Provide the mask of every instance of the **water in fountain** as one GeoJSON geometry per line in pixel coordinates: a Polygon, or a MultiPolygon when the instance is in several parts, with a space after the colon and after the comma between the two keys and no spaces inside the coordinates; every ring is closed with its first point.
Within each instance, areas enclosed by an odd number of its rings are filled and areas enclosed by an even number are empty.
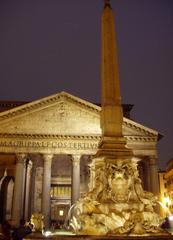
{"type": "Polygon", "coordinates": [[[70,222],[72,215],[76,214],[74,213],[76,209],[75,210],[76,204],[75,202],[73,205],[72,204],[65,219],[64,225],[63,226],[65,230],[69,231],[71,226],[70,223],[70,222]]]}
{"type": "Polygon", "coordinates": [[[160,205],[164,210],[166,214],[166,215],[171,216],[172,215],[168,207],[160,201],[157,202],[160,204],[160,205]]]}
{"type": "Polygon", "coordinates": [[[158,201],[158,202],[165,212],[166,217],[165,218],[162,224],[162,226],[165,230],[166,228],[172,235],[173,229],[173,216],[170,210],[169,211],[169,207],[165,204],[160,201],[158,201]]]}
{"type": "Polygon", "coordinates": [[[75,234],[71,231],[70,222],[71,216],[74,214],[75,210],[75,208],[76,204],[73,204],[70,208],[64,222],[63,227],[62,229],[54,230],[52,231],[48,231],[42,232],[43,235],[47,237],[52,236],[59,236],[63,235],[63,236],[67,235],[68,236],[73,235],[75,234]]]}

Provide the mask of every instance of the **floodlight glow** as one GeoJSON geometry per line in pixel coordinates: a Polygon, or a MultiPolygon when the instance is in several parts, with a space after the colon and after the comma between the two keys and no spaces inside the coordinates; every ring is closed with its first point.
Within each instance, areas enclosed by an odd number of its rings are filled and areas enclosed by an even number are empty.
{"type": "Polygon", "coordinates": [[[46,237],[52,235],[51,231],[45,231],[44,234],[46,237]]]}
{"type": "Polygon", "coordinates": [[[173,215],[169,215],[171,216],[168,216],[169,221],[173,221],[173,215]]]}
{"type": "Polygon", "coordinates": [[[62,210],[59,211],[59,216],[63,216],[64,215],[64,211],[62,210]]]}
{"type": "Polygon", "coordinates": [[[170,205],[171,203],[171,201],[169,197],[164,197],[163,200],[167,205],[170,205]]]}

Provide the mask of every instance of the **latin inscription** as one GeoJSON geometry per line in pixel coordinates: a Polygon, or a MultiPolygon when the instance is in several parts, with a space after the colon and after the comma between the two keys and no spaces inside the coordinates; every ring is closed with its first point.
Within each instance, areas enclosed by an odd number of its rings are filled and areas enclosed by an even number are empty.
{"type": "Polygon", "coordinates": [[[61,141],[63,142],[57,141],[37,141],[0,141],[0,146],[3,147],[15,147],[22,148],[24,147],[29,148],[27,147],[36,148],[52,148],[69,149],[75,149],[79,150],[86,149],[96,149],[98,148],[98,144],[96,143],[89,143],[75,142],[71,142],[61,141]]]}

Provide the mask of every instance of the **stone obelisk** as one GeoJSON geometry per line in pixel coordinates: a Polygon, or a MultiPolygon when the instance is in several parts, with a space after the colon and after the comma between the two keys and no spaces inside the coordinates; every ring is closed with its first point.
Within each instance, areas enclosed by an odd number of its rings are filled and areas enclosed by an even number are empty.
{"type": "Polygon", "coordinates": [[[137,161],[134,157],[132,151],[126,147],[126,140],[123,136],[122,130],[123,122],[123,117],[121,101],[120,84],[118,70],[117,49],[116,44],[114,22],[113,14],[109,0],[105,0],[104,8],[102,16],[102,96],[101,105],[102,107],[101,118],[102,138],[96,155],[93,159],[93,164],[94,168],[91,172],[94,179],[91,189],[84,197],[78,200],[75,207],[76,211],[71,220],[71,225],[74,231],[79,234],[90,235],[115,235],[124,234],[128,235],[132,234],[139,235],[156,233],[160,234],[159,226],[160,222],[159,216],[155,213],[154,208],[156,200],[152,193],[147,192],[143,190],[139,176],[137,166],[137,161]]]}
{"type": "Polygon", "coordinates": [[[109,1],[105,0],[105,3],[102,15],[102,61],[101,70],[102,88],[101,105],[102,109],[101,114],[101,119],[102,139],[99,145],[99,149],[96,156],[109,156],[114,158],[121,157],[125,158],[131,156],[132,156],[132,152],[126,148],[126,141],[122,134],[123,116],[122,105],[121,100],[120,85],[118,65],[118,58],[116,40],[115,32],[114,19],[112,9],[109,1]]]}

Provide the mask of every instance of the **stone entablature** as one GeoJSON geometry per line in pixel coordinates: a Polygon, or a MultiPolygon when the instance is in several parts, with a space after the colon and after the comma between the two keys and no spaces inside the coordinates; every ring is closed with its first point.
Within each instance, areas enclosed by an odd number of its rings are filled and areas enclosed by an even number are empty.
{"type": "MultiPolygon", "coordinates": [[[[66,124],[74,120],[79,124],[80,120],[84,120],[84,124],[89,124],[93,123],[93,120],[97,121],[97,126],[91,129],[87,128],[88,133],[92,135],[96,132],[96,134],[101,134],[100,123],[100,117],[101,107],[98,106],[64,92],[62,92],[46,98],[29,103],[23,105],[4,112],[0,113],[0,122],[2,125],[0,126],[0,133],[19,133],[19,130],[28,130],[30,134],[41,134],[41,130],[42,130],[38,124],[38,122],[31,122],[31,119],[37,118],[46,125],[46,128],[49,124],[53,125],[56,119],[57,124],[61,119],[61,127],[63,126],[62,119],[66,124]],[[7,122],[9,126],[5,129],[1,126],[5,126],[7,122]],[[14,123],[20,123],[21,125],[16,127],[14,123]],[[32,131],[31,124],[35,128],[33,133],[32,131]],[[11,128],[12,126],[17,128],[11,128]],[[26,126],[29,129],[25,129],[26,126]],[[39,129],[40,133],[37,133],[39,129]]],[[[144,135],[157,137],[158,132],[152,129],[146,127],[129,119],[125,118],[123,120],[123,130],[126,132],[137,131],[137,135],[144,135]]],[[[45,130],[43,127],[45,136],[49,132],[47,128],[45,130]]],[[[58,129],[57,125],[53,133],[56,134],[56,130],[58,129]]],[[[74,125],[70,125],[71,129],[73,129],[74,125]]],[[[63,135],[65,130],[63,129],[63,135]]],[[[124,135],[130,135],[125,133],[124,135]]],[[[82,130],[79,134],[81,135],[82,130]]],[[[80,126],[78,124],[78,129],[80,126]]]]}
{"type": "Polygon", "coordinates": [[[63,154],[70,154],[78,152],[78,153],[83,154],[95,154],[96,150],[97,150],[98,144],[100,137],[96,138],[92,138],[90,137],[86,138],[82,138],[74,136],[74,137],[69,136],[67,137],[58,137],[53,139],[51,138],[20,138],[0,138],[0,151],[3,152],[17,152],[42,153],[63,154]]]}
{"type": "MultiPolygon", "coordinates": [[[[50,206],[50,199],[45,199],[49,194],[50,189],[44,188],[44,194],[42,194],[44,185],[43,176],[49,176],[49,186],[54,183],[51,177],[51,162],[62,161],[61,155],[67,156],[72,159],[69,168],[72,173],[68,175],[70,182],[72,192],[71,199],[72,204],[79,198],[80,193],[85,193],[86,187],[83,179],[79,182],[81,167],[84,166],[84,156],[87,156],[87,165],[92,157],[97,151],[98,145],[101,139],[100,117],[101,107],[95,105],[66,93],[63,92],[31,103],[28,103],[5,112],[0,113],[0,150],[1,156],[16,154],[18,157],[20,153],[33,162],[31,181],[32,188],[31,197],[31,203],[25,203],[30,207],[25,206],[25,213],[26,220],[29,215],[28,208],[31,211],[43,211],[47,218],[47,224],[51,214],[47,210],[50,206]],[[36,166],[40,157],[44,159],[44,164],[36,166]],[[42,202],[48,202],[48,205],[42,206],[42,202]],[[50,156],[46,162],[47,156],[50,156]],[[77,186],[76,190],[73,189],[77,186]]],[[[123,120],[123,134],[127,141],[127,147],[132,149],[134,156],[141,160],[144,164],[145,179],[146,189],[156,192],[154,182],[154,177],[157,169],[156,166],[157,152],[156,147],[159,134],[157,131],[153,130],[124,117],[123,120]]],[[[19,206],[18,202],[23,201],[16,197],[21,194],[23,200],[23,186],[19,184],[15,184],[16,191],[18,195],[15,195],[16,208],[13,211],[13,216],[16,216],[18,223],[20,218],[19,213],[19,206]]],[[[19,164],[15,165],[16,172],[22,171],[25,175],[25,165],[19,164]]],[[[20,182],[23,177],[17,174],[19,178],[16,182],[20,182]]],[[[56,178],[62,175],[57,173],[56,178]]],[[[87,173],[82,172],[82,176],[87,173]]],[[[59,184],[59,179],[55,182],[59,184]]],[[[27,189],[26,195],[29,193],[27,189]]]]}
{"type": "MultiPolygon", "coordinates": [[[[62,92],[46,98],[22,105],[13,109],[0,113],[0,152],[13,152],[46,153],[59,154],[63,153],[68,154],[72,154],[76,153],[83,154],[95,154],[97,149],[98,144],[101,138],[100,117],[101,107],[93,104],[64,92],[62,92]]],[[[133,149],[141,154],[141,150],[150,155],[155,149],[159,134],[158,132],[124,117],[123,120],[123,133],[127,140],[127,146],[132,149],[133,149]]]]}
{"type": "MultiPolygon", "coordinates": [[[[49,153],[58,154],[62,153],[69,154],[78,152],[81,154],[90,154],[92,155],[96,153],[101,136],[73,136],[67,135],[69,136],[43,135],[39,135],[11,134],[0,134],[0,151],[3,152],[26,152],[33,153],[37,152],[42,153],[49,153]]],[[[157,137],[150,137],[130,136],[126,136],[127,141],[127,145],[129,148],[136,149],[150,150],[154,149],[157,141],[157,137]]]]}

